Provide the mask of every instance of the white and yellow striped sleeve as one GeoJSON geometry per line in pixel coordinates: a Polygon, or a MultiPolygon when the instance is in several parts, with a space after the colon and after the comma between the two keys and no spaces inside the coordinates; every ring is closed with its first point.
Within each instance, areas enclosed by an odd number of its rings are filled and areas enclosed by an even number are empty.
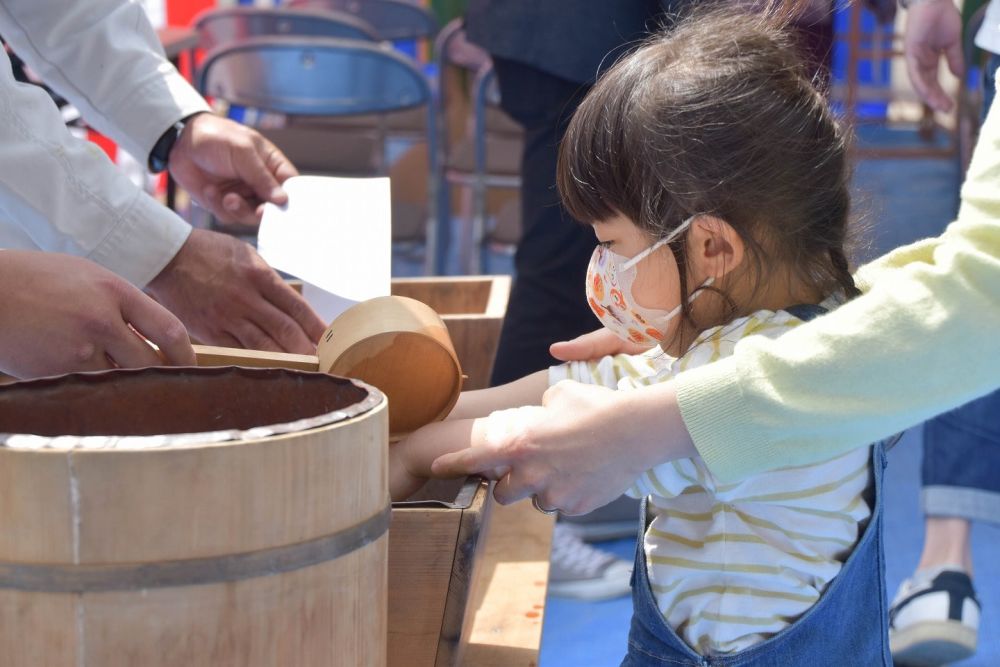
{"type": "Polygon", "coordinates": [[[575,361],[551,367],[549,371],[549,382],[550,386],[562,380],[572,380],[580,383],[598,385],[614,389],[626,388],[627,385],[639,384],[642,379],[651,376],[656,372],[650,362],[649,353],[639,355],[617,355],[603,357],[594,361],[575,361]]]}

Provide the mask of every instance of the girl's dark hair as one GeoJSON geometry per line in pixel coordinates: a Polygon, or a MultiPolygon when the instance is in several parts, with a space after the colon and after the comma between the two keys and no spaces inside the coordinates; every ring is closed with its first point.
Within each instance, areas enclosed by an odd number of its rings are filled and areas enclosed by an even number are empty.
{"type": "MultiPolygon", "coordinates": [[[[764,257],[791,271],[793,276],[827,295],[841,289],[848,297],[859,294],[849,270],[845,247],[847,243],[850,175],[846,138],[820,93],[811,84],[781,18],[714,7],[693,12],[619,61],[596,83],[571,120],[559,153],[558,184],[565,208],[579,221],[606,220],[620,212],[656,239],[662,238],[692,214],[710,214],[726,220],[744,240],[756,285],[774,275],[762,263],[764,257]]],[[[684,242],[671,243],[680,271],[683,314],[690,321],[684,242]]],[[[741,313],[731,301],[726,321],[741,313]]]]}

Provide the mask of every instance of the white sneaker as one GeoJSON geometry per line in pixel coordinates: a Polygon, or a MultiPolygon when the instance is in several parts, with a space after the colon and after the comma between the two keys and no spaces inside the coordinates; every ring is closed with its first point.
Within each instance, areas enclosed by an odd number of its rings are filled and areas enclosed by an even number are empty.
{"type": "Polygon", "coordinates": [[[590,601],[606,600],[626,595],[630,592],[631,563],[584,543],[569,527],[557,522],[554,528],[548,590],[552,595],[590,601]]]}
{"type": "Polygon", "coordinates": [[[890,608],[890,650],[896,664],[917,667],[934,667],[962,660],[974,654],[976,650],[980,617],[980,604],[976,596],[970,577],[964,572],[952,569],[939,569],[928,572],[919,572],[902,583],[890,608]]]}

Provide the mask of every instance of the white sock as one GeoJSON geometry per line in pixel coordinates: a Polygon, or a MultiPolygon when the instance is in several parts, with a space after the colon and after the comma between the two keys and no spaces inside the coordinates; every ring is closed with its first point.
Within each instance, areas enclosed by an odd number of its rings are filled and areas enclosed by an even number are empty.
{"type": "Polygon", "coordinates": [[[962,565],[955,563],[946,563],[916,570],[910,579],[916,584],[929,583],[943,571],[954,571],[969,574],[962,565]]]}

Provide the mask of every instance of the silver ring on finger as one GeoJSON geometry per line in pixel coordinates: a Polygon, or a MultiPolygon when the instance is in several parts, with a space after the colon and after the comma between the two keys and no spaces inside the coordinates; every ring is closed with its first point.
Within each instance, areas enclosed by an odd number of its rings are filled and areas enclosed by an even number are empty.
{"type": "Polygon", "coordinates": [[[540,503],[537,495],[532,495],[532,504],[535,509],[543,514],[548,515],[555,515],[559,513],[559,508],[547,508],[543,507],[540,503]]]}

